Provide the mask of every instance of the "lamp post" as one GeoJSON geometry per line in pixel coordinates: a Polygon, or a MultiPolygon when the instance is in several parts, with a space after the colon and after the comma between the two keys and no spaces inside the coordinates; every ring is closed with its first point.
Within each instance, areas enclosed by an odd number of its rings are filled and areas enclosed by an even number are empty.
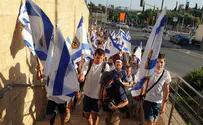
{"type": "Polygon", "coordinates": [[[164,1],[165,0],[162,0],[161,9],[162,12],[164,1]]]}

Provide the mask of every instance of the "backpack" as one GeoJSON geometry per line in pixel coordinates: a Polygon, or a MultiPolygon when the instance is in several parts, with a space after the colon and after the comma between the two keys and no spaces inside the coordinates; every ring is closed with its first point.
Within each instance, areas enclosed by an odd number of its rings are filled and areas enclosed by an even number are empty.
{"type": "MultiPolygon", "coordinates": [[[[89,63],[87,72],[85,76],[85,78],[86,78],[93,64],[93,61],[95,60],[91,59],[89,63]]],[[[103,62],[102,67],[101,73],[103,73],[105,69],[107,63],[105,62],[103,62]]]]}
{"type": "MultiPolygon", "coordinates": [[[[109,105],[111,101],[114,105],[118,105],[121,101],[122,103],[121,97],[123,95],[127,93],[126,92],[124,86],[120,82],[119,80],[115,80],[111,87],[112,88],[108,91],[112,91],[111,92],[110,96],[109,94],[108,97],[103,103],[103,110],[107,112],[111,111],[111,109],[109,109],[109,105]],[[122,95],[121,95],[120,94],[120,88],[123,88],[124,92],[122,95]]],[[[123,106],[125,107],[119,108],[119,110],[123,113],[127,111],[127,106],[123,106]]]]}

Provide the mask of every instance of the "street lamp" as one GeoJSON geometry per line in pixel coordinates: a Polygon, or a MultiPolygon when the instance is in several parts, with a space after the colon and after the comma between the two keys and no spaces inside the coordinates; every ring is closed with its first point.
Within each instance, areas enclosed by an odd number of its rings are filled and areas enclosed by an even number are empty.
{"type": "Polygon", "coordinates": [[[161,9],[162,12],[164,1],[165,0],[162,0],[161,9]]]}

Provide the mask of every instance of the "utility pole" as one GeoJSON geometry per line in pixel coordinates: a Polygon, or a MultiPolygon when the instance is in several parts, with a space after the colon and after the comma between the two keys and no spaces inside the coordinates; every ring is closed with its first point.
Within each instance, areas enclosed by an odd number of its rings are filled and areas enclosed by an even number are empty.
{"type": "Polygon", "coordinates": [[[143,3],[143,14],[145,10],[145,0],[143,3]]]}
{"type": "Polygon", "coordinates": [[[161,9],[162,12],[164,1],[165,0],[162,0],[161,9]]]}
{"type": "Polygon", "coordinates": [[[132,0],[131,0],[130,7],[130,12],[132,8],[132,0]]]}
{"type": "Polygon", "coordinates": [[[106,0],[106,17],[105,22],[107,22],[108,16],[107,10],[109,9],[107,9],[108,1],[109,0],[106,0]]]}
{"type": "Polygon", "coordinates": [[[185,17],[185,15],[183,15],[182,26],[181,24],[181,29],[183,29],[185,17]]]}

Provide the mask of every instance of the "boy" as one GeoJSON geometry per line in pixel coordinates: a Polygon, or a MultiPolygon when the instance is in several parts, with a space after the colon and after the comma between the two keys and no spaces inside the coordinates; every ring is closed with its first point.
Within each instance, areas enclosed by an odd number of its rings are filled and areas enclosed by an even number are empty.
{"type": "Polygon", "coordinates": [[[101,104],[100,100],[100,88],[101,90],[100,78],[103,71],[109,71],[110,69],[108,64],[104,62],[105,55],[105,51],[103,49],[99,48],[95,50],[94,59],[94,60],[86,62],[83,67],[82,72],[79,79],[81,80],[79,81],[84,81],[86,74],[86,78],[84,86],[84,94],[83,107],[83,111],[87,120],[88,120],[88,124],[98,125],[99,118],[98,115],[99,111],[99,107],[98,103],[101,104]]]}
{"type": "Polygon", "coordinates": [[[160,53],[158,57],[156,66],[155,67],[155,74],[150,77],[148,89],[160,78],[160,79],[156,85],[146,94],[143,105],[145,117],[145,124],[143,125],[156,125],[156,121],[158,120],[159,114],[161,114],[165,111],[168,98],[169,94],[169,90],[171,79],[170,73],[166,70],[164,69],[166,62],[166,58],[164,54],[160,53]],[[161,74],[163,73],[163,75],[161,78],[161,74]]]}
{"type": "Polygon", "coordinates": [[[101,99],[102,100],[103,108],[103,109],[106,113],[106,125],[110,125],[115,124],[113,125],[118,125],[120,124],[120,120],[118,116],[117,117],[115,113],[117,109],[121,111],[119,112],[126,113],[127,110],[128,112],[127,104],[128,106],[128,99],[124,89],[122,85],[119,80],[115,80],[114,78],[114,74],[111,70],[111,72],[104,72],[102,75],[101,80],[100,82],[104,89],[101,95],[103,95],[101,99]]]}

